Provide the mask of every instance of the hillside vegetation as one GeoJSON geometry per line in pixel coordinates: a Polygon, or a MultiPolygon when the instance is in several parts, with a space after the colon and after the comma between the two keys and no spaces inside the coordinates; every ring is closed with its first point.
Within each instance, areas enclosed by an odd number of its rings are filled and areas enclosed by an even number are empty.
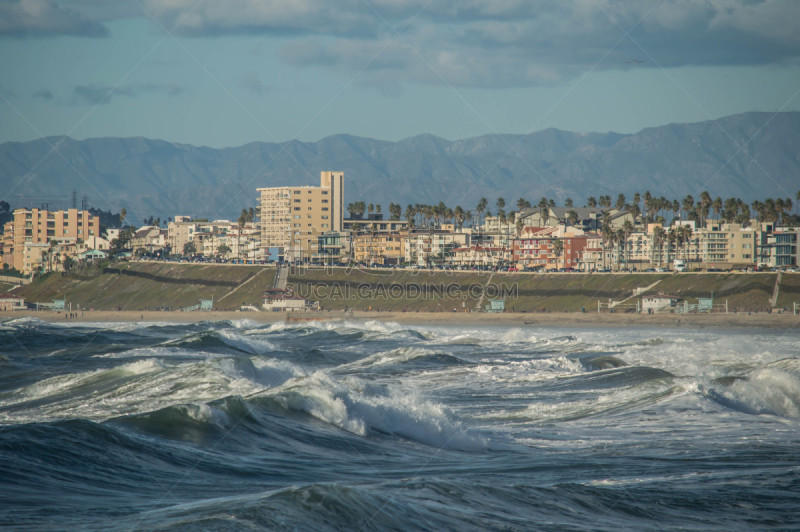
{"type": "MultiPolygon", "coordinates": [[[[289,287],[308,299],[319,301],[324,309],[435,311],[453,312],[483,308],[494,298],[504,299],[507,311],[525,312],[597,310],[598,302],[627,300],[625,304],[634,306],[639,297],[634,293],[675,295],[693,303],[700,297],[714,297],[717,304],[728,302],[729,308],[744,311],[767,310],[772,296],[777,273],[732,274],[545,274],[457,272],[414,270],[369,270],[338,268],[292,268],[288,278],[289,287]]],[[[64,299],[74,307],[102,310],[139,310],[167,308],[174,310],[196,305],[200,299],[213,299],[216,310],[238,309],[242,304],[260,306],[264,290],[273,287],[275,267],[228,265],[200,265],[152,263],[124,263],[118,266],[98,270],[90,275],[68,275],[52,274],[14,291],[30,302],[51,302],[55,299],[64,299]]],[[[777,307],[791,308],[794,302],[800,302],[800,274],[782,274],[777,307]]]]}
{"type": "Polygon", "coordinates": [[[260,305],[262,292],[273,285],[275,269],[255,266],[231,265],[199,265],[151,263],[125,263],[97,271],[90,275],[71,275],[51,274],[15,292],[25,297],[27,302],[50,302],[55,299],[64,299],[75,308],[106,310],[141,310],[170,309],[175,310],[198,304],[200,299],[214,299],[214,308],[222,310],[238,309],[242,305],[260,305]]]}

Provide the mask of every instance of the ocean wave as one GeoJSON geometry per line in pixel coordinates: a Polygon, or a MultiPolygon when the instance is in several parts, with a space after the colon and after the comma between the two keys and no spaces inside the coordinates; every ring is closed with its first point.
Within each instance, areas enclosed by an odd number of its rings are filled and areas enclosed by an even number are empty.
{"type": "Polygon", "coordinates": [[[21,423],[37,421],[54,421],[64,419],[83,419],[102,421],[120,416],[152,411],[180,403],[205,402],[231,395],[247,395],[263,390],[264,385],[256,381],[269,373],[260,371],[247,359],[209,359],[168,362],[159,358],[148,358],[125,363],[112,368],[62,375],[46,379],[17,390],[0,404],[0,420],[4,423],[21,423]]]}
{"type": "Polygon", "coordinates": [[[728,408],[744,413],[758,415],[765,414],[796,419],[800,418],[800,379],[796,374],[773,368],[764,368],[752,371],[745,377],[738,378],[725,382],[715,381],[723,386],[713,384],[700,386],[699,391],[716,402],[728,408]]]}
{"type": "Polygon", "coordinates": [[[259,395],[272,398],[288,410],[301,411],[346,431],[362,436],[373,434],[395,435],[435,447],[468,451],[483,450],[487,448],[486,439],[465,429],[439,404],[429,401],[412,390],[372,386],[353,377],[338,382],[325,372],[318,371],[306,377],[293,380],[283,386],[269,390],[259,395]]]}

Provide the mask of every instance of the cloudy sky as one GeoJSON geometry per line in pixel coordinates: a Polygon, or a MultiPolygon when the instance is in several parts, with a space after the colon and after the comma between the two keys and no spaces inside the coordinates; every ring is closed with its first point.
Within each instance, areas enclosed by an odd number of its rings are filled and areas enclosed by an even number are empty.
{"type": "Polygon", "coordinates": [[[453,140],[491,133],[525,133],[552,127],[573,131],[628,132],[672,122],[695,122],[747,111],[800,110],[800,2],[793,0],[163,0],[0,0],[0,143],[64,134],[77,138],[109,136],[141,136],[215,147],[235,146],[254,141],[315,140],[340,132],[392,141],[427,132],[453,140]]]}

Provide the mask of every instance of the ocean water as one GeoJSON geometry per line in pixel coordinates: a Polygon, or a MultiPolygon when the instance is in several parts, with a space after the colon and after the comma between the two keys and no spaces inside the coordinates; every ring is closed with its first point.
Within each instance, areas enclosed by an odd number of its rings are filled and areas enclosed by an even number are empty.
{"type": "Polygon", "coordinates": [[[28,318],[0,322],[0,527],[16,530],[584,530],[714,530],[795,529],[800,528],[800,331],[528,328],[412,326],[377,322],[262,324],[255,322],[50,324],[28,318]]]}

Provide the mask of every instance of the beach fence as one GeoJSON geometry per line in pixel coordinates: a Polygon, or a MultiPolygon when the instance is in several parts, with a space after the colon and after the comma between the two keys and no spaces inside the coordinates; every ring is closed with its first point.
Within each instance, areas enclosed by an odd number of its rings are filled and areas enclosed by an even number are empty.
{"type": "Polygon", "coordinates": [[[598,314],[603,312],[614,313],[639,313],[641,310],[641,305],[639,300],[631,301],[614,301],[610,299],[607,301],[598,300],[598,306],[597,310],[598,314]]]}
{"type": "Polygon", "coordinates": [[[713,298],[698,298],[698,303],[692,304],[688,303],[688,301],[684,301],[676,306],[674,310],[675,314],[707,313],[705,314],[718,313],[723,313],[727,314],[729,309],[727,300],[721,303],[714,303],[713,298]]]}

